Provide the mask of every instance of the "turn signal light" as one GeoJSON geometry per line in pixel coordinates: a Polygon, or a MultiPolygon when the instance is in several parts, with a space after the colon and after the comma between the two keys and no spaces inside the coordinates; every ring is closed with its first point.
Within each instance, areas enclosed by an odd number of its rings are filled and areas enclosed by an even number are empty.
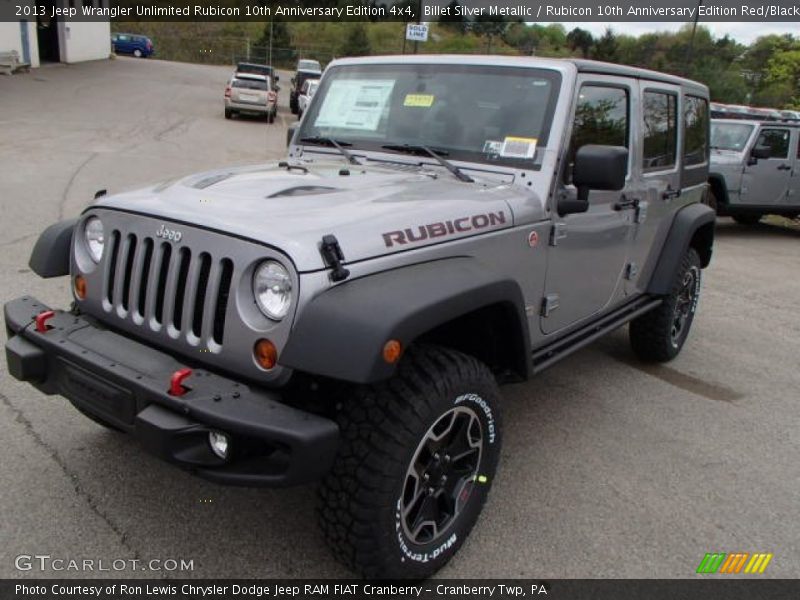
{"type": "Polygon", "coordinates": [[[254,357],[258,365],[265,370],[270,370],[276,365],[277,361],[278,353],[274,343],[267,339],[259,339],[254,346],[254,357]]]}
{"type": "Polygon", "coordinates": [[[383,352],[382,352],[384,361],[389,364],[394,364],[399,361],[402,353],[402,344],[397,340],[392,339],[386,342],[383,348],[383,352]]]}
{"type": "Polygon", "coordinates": [[[87,283],[84,277],[78,274],[74,279],[74,290],[77,297],[81,300],[85,299],[87,295],[87,283]]]}

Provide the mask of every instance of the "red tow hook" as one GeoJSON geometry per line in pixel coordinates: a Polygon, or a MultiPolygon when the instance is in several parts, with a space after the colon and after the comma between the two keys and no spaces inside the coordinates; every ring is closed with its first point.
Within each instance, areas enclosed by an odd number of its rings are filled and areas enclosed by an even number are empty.
{"type": "Polygon", "coordinates": [[[171,376],[170,383],[169,394],[173,396],[183,396],[188,390],[188,388],[182,385],[182,382],[192,374],[192,369],[188,368],[184,368],[174,372],[171,376]]]}
{"type": "Polygon", "coordinates": [[[40,312],[35,318],[35,328],[37,332],[44,333],[52,327],[46,324],[47,320],[48,320],[55,316],[55,312],[51,310],[40,312]]]}

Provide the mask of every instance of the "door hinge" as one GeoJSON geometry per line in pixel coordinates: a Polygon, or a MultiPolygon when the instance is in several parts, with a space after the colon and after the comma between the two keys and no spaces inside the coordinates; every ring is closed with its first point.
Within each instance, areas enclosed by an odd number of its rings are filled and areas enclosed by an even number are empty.
{"type": "Polygon", "coordinates": [[[625,279],[630,280],[634,280],[638,274],[639,270],[638,266],[635,262],[631,262],[626,265],[625,272],[625,279]]]}
{"type": "Polygon", "coordinates": [[[550,246],[557,246],[559,240],[565,238],[567,235],[567,228],[566,223],[560,222],[562,223],[554,223],[551,229],[550,242],[550,246]]]}
{"type": "Polygon", "coordinates": [[[559,308],[559,294],[548,294],[543,298],[542,302],[541,315],[546,318],[554,311],[559,308]]]}

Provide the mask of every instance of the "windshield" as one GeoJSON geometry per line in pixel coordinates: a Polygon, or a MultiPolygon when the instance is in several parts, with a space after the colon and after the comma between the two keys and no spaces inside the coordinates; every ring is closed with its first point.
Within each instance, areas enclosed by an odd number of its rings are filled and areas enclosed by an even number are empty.
{"type": "Polygon", "coordinates": [[[320,71],[320,62],[313,60],[299,60],[297,69],[299,70],[320,71]]]}
{"type": "Polygon", "coordinates": [[[246,79],[235,79],[232,84],[232,87],[237,88],[255,90],[260,90],[264,91],[269,89],[268,81],[264,80],[246,79]]]}
{"type": "Polygon", "coordinates": [[[491,162],[528,169],[539,169],[548,137],[561,79],[560,74],[553,70],[510,67],[436,64],[367,64],[335,67],[328,71],[315,95],[316,99],[304,119],[297,139],[319,137],[334,138],[361,149],[386,151],[385,145],[425,145],[445,154],[449,159],[476,162],[491,162]]]}
{"type": "Polygon", "coordinates": [[[753,130],[753,125],[749,124],[731,123],[711,123],[711,148],[714,150],[720,150],[741,151],[745,148],[753,130]]]}

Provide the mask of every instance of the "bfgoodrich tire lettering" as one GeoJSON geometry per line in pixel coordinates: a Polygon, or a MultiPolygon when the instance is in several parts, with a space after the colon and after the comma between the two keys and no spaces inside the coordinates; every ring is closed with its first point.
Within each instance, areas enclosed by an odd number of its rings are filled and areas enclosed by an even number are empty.
{"type": "Polygon", "coordinates": [[[447,349],[422,347],[408,351],[392,380],[374,386],[357,388],[341,407],[338,418],[343,440],[335,464],[320,486],[318,516],[326,539],[338,559],[362,576],[373,578],[423,578],[432,575],[452,558],[471,531],[486,500],[496,470],[500,449],[499,390],[489,369],[474,358],[447,349]]]}
{"type": "Polygon", "coordinates": [[[699,299],[701,280],[701,263],[698,253],[690,247],[683,258],[674,280],[670,293],[659,307],[631,322],[629,332],[632,348],[640,359],[651,362],[665,362],[673,359],[678,355],[687,337],[693,321],[699,299]]]}

